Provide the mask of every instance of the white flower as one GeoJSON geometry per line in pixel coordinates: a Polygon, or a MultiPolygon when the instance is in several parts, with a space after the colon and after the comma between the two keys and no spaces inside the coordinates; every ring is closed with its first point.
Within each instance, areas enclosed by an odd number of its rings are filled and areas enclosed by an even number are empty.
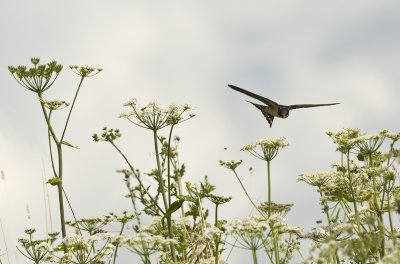
{"type": "Polygon", "coordinates": [[[67,245],[82,244],[86,243],[85,242],[84,239],[80,236],[74,233],[70,233],[69,235],[68,233],[64,239],[64,243],[67,245]]]}
{"type": "Polygon", "coordinates": [[[97,235],[93,235],[89,237],[88,242],[91,243],[95,243],[101,240],[100,239],[97,235]]]}

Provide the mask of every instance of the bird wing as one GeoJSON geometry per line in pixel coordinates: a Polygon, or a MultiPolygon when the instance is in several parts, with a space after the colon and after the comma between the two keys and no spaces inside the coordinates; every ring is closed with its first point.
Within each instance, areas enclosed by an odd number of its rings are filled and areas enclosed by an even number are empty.
{"type": "Polygon", "coordinates": [[[269,107],[267,106],[256,104],[252,102],[248,101],[248,102],[252,104],[261,111],[264,116],[267,120],[270,126],[271,127],[272,127],[273,119],[274,121],[274,116],[270,114],[269,114],[265,111],[264,110],[265,107],[269,107]]]}
{"type": "Polygon", "coordinates": [[[294,109],[303,108],[318,107],[323,106],[328,106],[340,104],[341,103],[331,103],[327,104],[299,104],[291,105],[289,106],[290,110],[294,109]]]}
{"type": "Polygon", "coordinates": [[[275,102],[269,99],[253,93],[239,87],[232,85],[228,84],[229,87],[239,92],[243,93],[260,101],[275,109],[279,108],[278,107],[278,104],[275,102]]]}

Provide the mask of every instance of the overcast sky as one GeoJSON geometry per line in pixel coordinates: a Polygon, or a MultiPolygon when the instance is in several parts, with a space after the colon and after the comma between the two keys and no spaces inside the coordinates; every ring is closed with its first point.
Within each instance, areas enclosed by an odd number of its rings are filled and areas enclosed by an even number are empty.
{"type": "MultiPolygon", "coordinates": [[[[92,143],[91,135],[105,126],[121,128],[123,136],[120,143],[136,167],[146,172],[155,165],[151,134],[117,117],[123,110],[122,104],[135,96],[143,106],[153,99],[163,104],[188,103],[196,108],[196,118],[178,126],[176,132],[181,138],[181,161],[187,164],[187,180],[195,182],[207,175],[220,194],[233,196],[232,203],[221,208],[221,217],[242,218],[249,214],[251,207],[233,175],[219,165],[218,160],[244,159],[240,174],[254,200],[267,200],[267,182],[265,164],[240,151],[241,147],[262,138],[285,137],[290,144],[272,163],[273,201],[296,203],[287,219],[288,224],[303,226],[307,232],[322,216],[315,190],[296,181],[299,174],[319,170],[330,170],[330,164],[339,160],[339,155],[324,131],[356,126],[369,134],[384,129],[399,133],[400,63],[400,3],[396,1],[129,1],[47,1],[0,1],[0,26],[1,38],[0,61],[0,168],[6,177],[0,181],[0,215],[9,251],[13,254],[17,238],[22,237],[24,228],[37,227],[40,236],[45,233],[42,176],[43,172],[50,178],[50,166],[46,137],[46,126],[35,94],[18,85],[7,70],[8,65],[30,64],[30,57],[40,57],[44,63],[54,59],[65,66],[55,86],[46,93],[47,99],[63,99],[71,102],[79,78],[68,69],[68,65],[86,65],[105,68],[99,75],[85,80],[72,117],[66,139],[81,149],[65,149],[65,186],[78,217],[100,216],[111,211],[118,212],[131,209],[121,176],[114,171],[126,167],[122,159],[106,144],[92,143]],[[247,97],[228,88],[228,83],[242,87],[284,104],[341,102],[338,106],[293,111],[288,119],[276,119],[271,129],[261,113],[246,101],[247,97]],[[249,166],[256,168],[252,175],[248,170],[249,166]]],[[[54,226],[58,226],[56,190],[50,188],[53,210],[54,226]]],[[[238,253],[231,258],[243,262],[245,258],[238,253]]],[[[20,255],[17,263],[25,263],[20,255]]],[[[59,121],[66,117],[59,113],[59,121]]],[[[12,264],[17,262],[12,255],[12,264]]]]}

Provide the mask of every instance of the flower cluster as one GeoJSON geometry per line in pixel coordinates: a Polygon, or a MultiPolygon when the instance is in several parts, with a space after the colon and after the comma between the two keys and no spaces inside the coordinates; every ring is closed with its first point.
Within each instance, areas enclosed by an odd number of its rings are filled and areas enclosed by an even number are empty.
{"type": "Polygon", "coordinates": [[[95,142],[104,141],[112,142],[121,137],[122,136],[119,129],[109,129],[106,127],[104,127],[101,136],[95,133],[92,137],[95,142]]]}
{"type": "Polygon", "coordinates": [[[279,137],[281,138],[271,139],[262,139],[258,141],[254,144],[250,144],[243,147],[241,150],[250,152],[253,155],[258,158],[266,161],[270,161],[274,159],[276,157],[280,150],[289,145],[283,137],[279,137]],[[262,148],[261,149],[261,152],[257,152],[255,149],[258,147],[262,148]]]}
{"type": "Polygon", "coordinates": [[[172,104],[168,107],[164,107],[156,102],[150,102],[147,106],[143,107],[139,106],[136,99],[132,99],[132,100],[124,104],[124,106],[130,107],[131,111],[121,114],[120,117],[127,119],[136,125],[147,129],[156,130],[163,128],[169,125],[176,125],[189,119],[195,116],[189,112],[192,108],[187,104],[182,105],[172,104]]]}
{"type": "Polygon", "coordinates": [[[81,231],[85,231],[89,233],[90,236],[99,233],[103,233],[104,231],[102,228],[108,224],[113,221],[113,217],[109,215],[108,215],[103,218],[96,217],[88,218],[82,218],[75,221],[68,221],[67,224],[81,231]]]}
{"type": "Polygon", "coordinates": [[[63,68],[63,66],[55,61],[53,61],[47,64],[40,64],[40,58],[32,58],[31,61],[34,66],[28,69],[26,66],[19,66],[15,67],[13,66],[9,66],[8,69],[13,76],[19,84],[27,89],[36,93],[40,95],[51,87],[63,68]]]}
{"type": "Polygon", "coordinates": [[[95,235],[90,236],[87,241],[83,237],[73,233],[66,235],[63,241],[59,246],[57,251],[61,251],[66,249],[66,253],[59,257],[54,251],[48,261],[58,263],[80,263],[84,264],[97,263],[105,259],[111,259],[111,258],[115,251],[115,246],[107,240],[105,244],[99,245],[98,244],[102,243],[102,239],[95,235]]]}
{"type": "Polygon", "coordinates": [[[155,235],[151,234],[146,231],[141,231],[134,237],[126,237],[121,240],[121,244],[129,250],[135,253],[146,263],[145,260],[149,260],[150,256],[155,253],[164,251],[164,248],[169,246],[172,244],[176,245],[177,241],[174,239],[165,238],[160,235],[155,235]]]}
{"type": "Polygon", "coordinates": [[[233,171],[235,171],[238,166],[242,163],[242,160],[238,161],[233,161],[235,160],[229,161],[223,161],[221,160],[219,161],[220,165],[233,171]]]}
{"type": "Polygon", "coordinates": [[[83,78],[87,77],[91,77],[101,72],[104,69],[91,67],[86,66],[82,66],[72,65],[70,66],[69,66],[72,71],[83,78]]]}
{"type": "Polygon", "coordinates": [[[246,240],[246,238],[257,238],[262,239],[265,237],[265,233],[269,230],[269,224],[266,218],[262,216],[251,216],[242,220],[234,220],[230,222],[228,226],[227,233],[231,235],[236,235],[240,237],[244,240],[246,240]]]}
{"type": "Polygon", "coordinates": [[[69,103],[63,100],[47,100],[41,99],[41,103],[47,108],[52,111],[62,109],[69,106],[69,103]]]}
{"type": "Polygon", "coordinates": [[[33,239],[33,234],[37,231],[34,229],[26,229],[24,233],[28,235],[28,239],[20,239],[18,240],[22,247],[25,252],[24,254],[17,246],[17,248],[22,254],[35,263],[38,263],[43,260],[47,260],[53,249],[52,245],[58,236],[58,233],[50,233],[47,239],[33,239]]]}
{"type": "Polygon", "coordinates": [[[291,209],[293,205],[294,204],[279,204],[271,202],[270,206],[268,202],[262,202],[258,207],[261,211],[266,213],[270,212],[278,214],[282,216],[285,216],[291,209]]]}
{"type": "Polygon", "coordinates": [[[320,187],[324,186],[335,177],[337,177],[337,173],[331,172],[312,172],[314,173],[303,174],[298,177],[298,181],[301,181],[306,183],[311,186],[320,187]]]}

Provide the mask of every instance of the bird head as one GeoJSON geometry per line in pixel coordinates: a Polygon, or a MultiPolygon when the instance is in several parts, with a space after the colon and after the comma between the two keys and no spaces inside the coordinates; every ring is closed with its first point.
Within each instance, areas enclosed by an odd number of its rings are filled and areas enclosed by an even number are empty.
{"type": "Polygon", "coordinates": [[[279,113],[280,117],[285,118],[287,118],[289,115],[289,108],[287,107],[280,107],[279,109],[279,113]]]}

